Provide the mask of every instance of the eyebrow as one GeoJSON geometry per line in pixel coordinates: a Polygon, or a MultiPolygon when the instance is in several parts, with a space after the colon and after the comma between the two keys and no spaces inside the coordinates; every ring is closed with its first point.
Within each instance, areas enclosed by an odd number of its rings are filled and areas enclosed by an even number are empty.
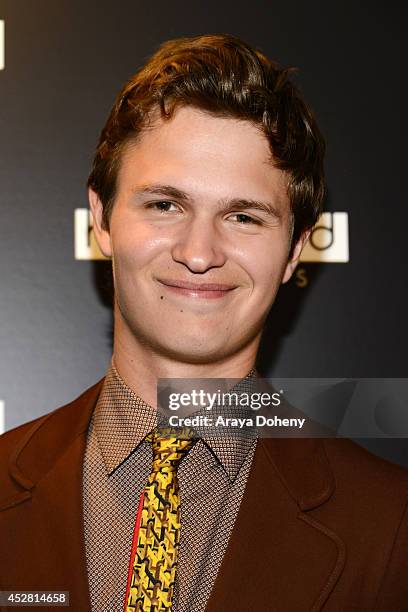
{"type": "Polygon", "coordinates": [[[170,196],[170,197],[185,201],[190,200],[190,197],[183,191],[173,186],[169,185],[164,185],[159,184],[155,185],[145,185],[136,188],[132,191],[136,194],[145,194],[159,195],[170,196]]]}
{"type": "MultiPolygon", "coordinates": [[[[253,199],[239,198],[233,198],[231,199],[222,199],[223,209],[224,213],[231,210],[244,210],[253,209],[258,210],[273,216],[277,219],[282,219],[282,212],[275,206],[271,202],[261,201],[253,199]]],[[[145,185],[138,187],[132,191],[136,194],[148,194],[164,196],[174,198],[183,201],[191,201],[191,197],[187,193],[172,185],[160,184],[153,185],[145,185]]]]}
{"type": "Polygon", "coordinates": [[[278,219],[281,219],[282,214],[271,202],[267,202],[250,199],[235,198],[233,199],[225,201],[225,208],[228,210],[232,209],[237,210],[243,210],[254,209],[259,210],[273,216],[278,219]]]}

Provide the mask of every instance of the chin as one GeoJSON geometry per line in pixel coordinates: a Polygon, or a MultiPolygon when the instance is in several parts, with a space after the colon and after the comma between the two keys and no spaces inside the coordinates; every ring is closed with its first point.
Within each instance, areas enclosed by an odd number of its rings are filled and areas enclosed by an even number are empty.
{"type": "Polygon", "coordinates": [[[156,353],[168,358],[182,363],[197,364],[207,364],[215,362],[225,358],[230,354],[234,352],[229,350],[225,343],[221,344],[218,338],[217,344],[211,345],[206,338],[185,338],[182,343],[176,340],[174,342],[166,341],[162,338],[153,340],[151,344],[152,348],[156,353]]]}

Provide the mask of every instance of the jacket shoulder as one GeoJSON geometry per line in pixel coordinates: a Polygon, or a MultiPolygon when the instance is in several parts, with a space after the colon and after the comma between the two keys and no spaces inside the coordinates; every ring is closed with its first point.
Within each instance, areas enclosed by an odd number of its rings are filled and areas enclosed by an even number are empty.
{"type": "Polygon", "coordinates": [[[408,469],[397,464],[393,463],[374,454],[352,440],[344,438],[332,438],[324,440],[326,452],[329,460],[336,473],[340,476],[353,474],[354,478],[363,478],[365,481],[370,480],[374,480],[378,482],[400,482],[402,486],[408,487],[408,469]]]}
{"type": "Polygon", "coordinates": [[[337,438],[324,441],[326,453],[334,475],[336,487],[330,504],[317,510],[318,515],[326,525],[335,530],[346,544],[351,567],[355,559],[359,559],[360,567],[367,567],[376,572],[375,581],[376,587],[375,605],[372,609],[377,611],[400,610],[406,609],[408,560],[406,552],[408,548],[408,470],[398,465],[376,456],[351,440],[337,438]]]}
{"type": "Polygon", "coordinates": [[[98,395],[104,379],[86,390],[78,397],[71,402],[60,407],[46,414],[7,431],[0,436],[0,491],[10,482],[9,469],[10,463],[15,460],[21,454],[24,463],[24,448],[31,447],[31,457],[38,449],[38,457],[42,452],[52,440],[54,448],[59,445],[63,447],[65,442],[77,432],[83,431],[89,421],[88,406],[93,406],[98,395]]]}
{"type": "Polygon", "coordinates": [[[377,521],[382,519],[389,524],[393,521],[398,522],[408,502],[408,469],[388,461],[375,455],[351,440],[347,439],[324,439],[327,457],[335,479],[335,497],[340,506],[345,505],[353,499],[353,506],[355,510],[359,509],[367,517],[367,521],[377,521]]]}

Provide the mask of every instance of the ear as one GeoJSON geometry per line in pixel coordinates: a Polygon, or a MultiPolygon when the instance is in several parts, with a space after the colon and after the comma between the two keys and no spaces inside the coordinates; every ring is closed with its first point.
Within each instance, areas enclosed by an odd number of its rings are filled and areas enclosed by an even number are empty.
{"type": "Polygon", "coordinates": [[[283,284],[289,281],[298,263],[298,261],[304,246],[309,238],[311,230],[308,230],[301,235],[294,248],[291,257],[286,266],[284,274],[282,280],[282,284],[283,284]]]}
{"type": "Polygon", "coordinates": [[[104,227],[103,220],[103,205],[98,195],[90,188],[88,190],[89,203],[93,218],[93,229],[96,240],[100,250],[104,256],[110,258],[112,255],[111,243],[109,230],[104,227]]]}

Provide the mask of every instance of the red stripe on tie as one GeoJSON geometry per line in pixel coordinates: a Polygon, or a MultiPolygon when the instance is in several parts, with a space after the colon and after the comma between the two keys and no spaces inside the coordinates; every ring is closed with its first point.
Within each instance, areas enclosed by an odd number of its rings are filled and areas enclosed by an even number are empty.
{"type": "Polygon", "coordinates": [[[129,594],[132,574],[133,572],[134,558],[135,560],[138,538],[140,525],[142,513],[143,506],[144,496],[145,491],[143,490],[140,498],[139,505],[136,517],[133,535],[131,551],[128,573],[126,592],[124,606],[124,612],[128,611],[127,610],[127,605],[129,594]]]}

